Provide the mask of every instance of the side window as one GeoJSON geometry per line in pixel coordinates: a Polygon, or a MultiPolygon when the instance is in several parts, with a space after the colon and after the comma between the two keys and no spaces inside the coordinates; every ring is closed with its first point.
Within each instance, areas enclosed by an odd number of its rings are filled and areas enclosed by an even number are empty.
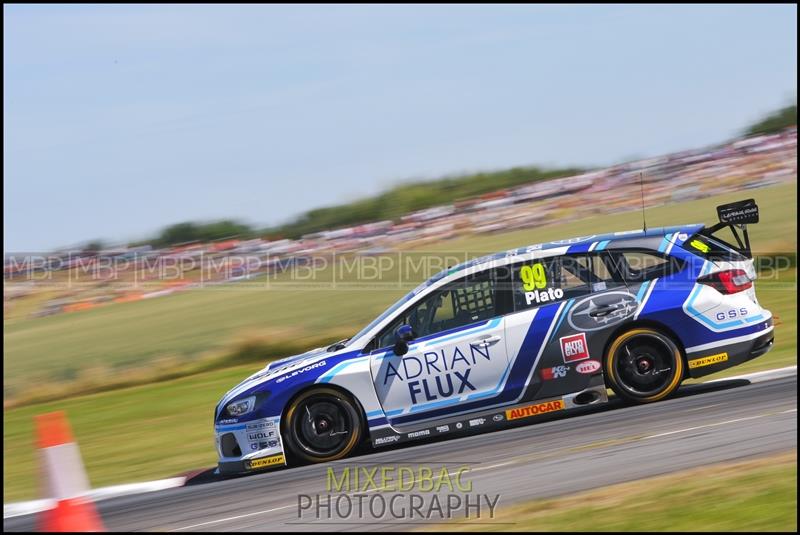
{"type": "Polygon", "coordinates": [[[559,268],[559,286],[564,292],[564,299],[580,296],[590,292],[590,285],[596,281],[592,267],[592,259],[587,256],[581,255],[579,256],[568,256],[560,257],[557,261],[559,268]]]}
{"type": "Polygon", "coordinates": [[[611,253],[615,265],[627,283],[639,283],[659,277],[663,277],[679,270],[683,267],[683,263],[678,259],[647,251],[620,251],[611,253]]]}
{"type": "Polygon", "coordinates": [[[455,281],[434,292],[404,312],[380,333],[370,345],[371,349],[387,347],[394,344],[394,331],[402,324],[409,324],[415,332],[415,339],[489,319],[497,315],[497,283],[493,271],[488,270],[477,274],[455,281]]]}
{"type": "Polygon", "coordinates": [[[593,272],[593,259],[586,255],[573,255],[540,259],[515,265],[512,269],[512,292],[515,311],[551,303],[587,294],[591,291],[591,284],[597,279],[593,272]]]}
{"type": "Polygon", "coordinates": [[[592,292],[598,292],[626,286],[622,273],[614,263],[613,258],[606,252],[598,254],[592,255],[593,264],[592,269],[596,279],[592,283],[592,292]]]}

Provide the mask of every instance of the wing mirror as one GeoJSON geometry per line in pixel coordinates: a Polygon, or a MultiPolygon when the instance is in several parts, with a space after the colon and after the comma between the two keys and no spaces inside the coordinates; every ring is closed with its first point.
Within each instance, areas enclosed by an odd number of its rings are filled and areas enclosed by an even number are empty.
{"type": "Polygon", "coordinates": [[[414,333],[412,327],[405,324],[399,326],[395,331],[395,336],[394,353],[399,356],[401,356],[407,353],[409,348],[408,343],[414,339],[414,333]]]}

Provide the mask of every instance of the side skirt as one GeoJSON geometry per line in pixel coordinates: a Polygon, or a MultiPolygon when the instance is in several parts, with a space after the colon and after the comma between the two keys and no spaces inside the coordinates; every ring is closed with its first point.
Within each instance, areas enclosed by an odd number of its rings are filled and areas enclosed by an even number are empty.
{"type": "Polygon", "coordinates": [[[608,402],[606,387],[600,374],[601,383],[576,392],[557,397],[531,401],[453,417],[425,423],[401,432],[387,425],[369,430],[372,447],[378,447],[443,436],[456,436],[473,434],[510,427],[531,420],[541,420],[549,416],[571,409],[608,402]]]}

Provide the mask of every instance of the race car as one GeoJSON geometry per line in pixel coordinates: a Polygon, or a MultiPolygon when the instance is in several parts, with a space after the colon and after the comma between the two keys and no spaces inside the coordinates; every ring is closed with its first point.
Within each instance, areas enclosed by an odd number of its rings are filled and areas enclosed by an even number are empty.
{"type": "Polygon", "coordinates": [[[717,207],[719,222],[710,227],[699,224],[611,233],[543,243],[478,258],[442,271],[411,291],[351,338],[307,353],[274,361],[226,393],[215,408],[214,421],[220,474],[242,473],[291,464],[316,463],[344,458],[361,445],[377,447],[437,436],[470,433],[549,417],[577,407],[607,402],[607,388],[631,404],[655,402],[673,394],[684,379],[701,377],[766,354],[773,344],[772,314],[758,304],[753,283],[756,275],[746,225],[758,222],[758,207],[751,199],[717,207]],[[735,237],[735,246],[719,236],[725,228],[735,237]]]}

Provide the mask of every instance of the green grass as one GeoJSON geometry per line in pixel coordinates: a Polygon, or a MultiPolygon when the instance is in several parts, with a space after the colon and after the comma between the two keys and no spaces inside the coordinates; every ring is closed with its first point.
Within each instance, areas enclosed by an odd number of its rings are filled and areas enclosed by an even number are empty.
{"type": "MultiPolygon", "coordinates": [[[[93,485],[97,486],[162,478],[184,471],[212,465],[216,462],[213,444],[212,411],[221,394],[262,365],[253,364],[197,374],[190,377],[18,408],[4,411],[4,502],[35,498],[38,478],[34,444],[33,415],[54,410],[65,410],[69,416],[93,485]]],[[[794,289],[795,269],[787,275],[787,281],[759,282],[759,295],[763,304],[781,320],[776,328],[776,346],[767,354],[746,364],[726,370],[703,379],[717,378],[796,364],[796,293],[794,289]],[[784,288],[787,283],[792,285],[791,291],[784,288]]]]}
{"type": "Polygon", "coordinates": [[[213,432],[213,410],[220,397],[234,385],[260,366],[239,367],[140,387],[130,388],[4,411],[4,502],[36,498],[38,490],[38,462],[33,423],[33,415],[63,409],[69,418],[93,487],[164,478],[192,469],[213,466],[216,461],[213,432]]]}
{"type": "MultiPolygon", "coordinates": [[[[57,391],[71,382],[80,388],[136,372],[144,376],[157,363],[158,373],[170,366],[186,368],[188,364],[229,352],[248,339],[290,340],[299,345],[329,334],[331,338],[354,332],[425,276],[421,273],[411,275],[409,284],[379,289],[331,288],[325,281],[332,281],[332,270],[326,269],[319,272],[320,287],[289,288],[281,277],[268,286],[264,280],[189,291],[170,296],[136,302],[111,304],[91,310],[33,319],[18,316],[4,322],[4,402],[30,394],[32,384],[41,392],[57,391]]],[[[474,236],[439,243],[422,248],[444,257],[464,258],[533,243],[567,237],[641,227],[639,212],[627,212],[608,216],[503,233],[474,236]]],[[[796,195],[795,184],[750,191],[746,195],[755,197],[761,208],[762,222],[752,227],[752,241],[757,251],[779,252],[796,250],[796,195]]],[[[743,194],[733,193],[718,197],[648,209],[648,223],[653,226],[690,222],[712,222],[717,204],[741,198],[743,194]]],[[[398,281],[398,270],[386,272],[386,280],[398,281]]]]}
{"type": "Polygon", "coordinates": [[[797,531],[797,457],[796,451],[751,461],[723,464],[611,486],[558,499],[540,500],[504,508],[501,500],[495,520],[482,520],[483,524],[436,525],[436,530],[465,531],[552,531],[623,532],[672,531],[797,531]]]}
{"type": "MultiPolygon", "coordinates": [[[[648,208],[646,214],[648,228],[694,223],[716,224],[716,205],[752,197],[757,201],[760,213],[760,222],[748,228],[754,251],[783,252],[797,250],[797,186],[794,182],[790,184],[726,194],[699,200],[648,208]]],[[[642,216],[640,211],[636,210],[564,223],[557,223],[533,229],[525,229],[495,234],[485,234],[455,239],[426,246],[422,250],[443,251],[481,251],[489,253],[530,244],[591,234],[597,234],[642,228],[642,216]]]]}
{"type": "MultiPolygon", "coordinates": [[[[269,289],[239,286],[228,289],[205,289],[147,301],[112,305],[89,311],[44,318],[6,322],[4,337],[4,387],[8,395],[10,386],[24,393],[38,379],[80,380],[87,371],[99,373],[98,381],[108,380],[104,373],[126,377],[141,369],[163,376],[172,364],[179,369],[208,356],[231,350],[252,339],[290,341],[300,347],[307,341],[312,348],[328,332],[332,338],[366,323],[406,290],[359,290],[269,289]]],[[[179,379],[4,410],[4,502],[35,498],[38,480],[32,423],[33,415],[57,409],[68,411],[93,486],[168,477],[179,472],[215,464],[211,411],[221,395],[242,378],[261,367],[264,363],[224,368],[179,379]]],[[[776,347],[767,355],[714,377],[796,364],[796,269],[783,272],[781,280],[760,280],[757,284],[760,301],[780,319],[776,328],[776,347]]],[[[447,242],[438,247],[442,251],[488,252],[561,237],[637,227],[638,214],[620,214],[603,219],[447,242]]],[[[769,243],[770,251],[795,250],[796,231],[795,188],[779,187],[749,192],[761,206],[762,223],[754,227],[754,244],[769,243]]],[[[715,204],[743,196],[738,194],[681,205],[651,209],[648,216],[653,225],[698,220],[693,214],[714,214],[715,204]]]]}

